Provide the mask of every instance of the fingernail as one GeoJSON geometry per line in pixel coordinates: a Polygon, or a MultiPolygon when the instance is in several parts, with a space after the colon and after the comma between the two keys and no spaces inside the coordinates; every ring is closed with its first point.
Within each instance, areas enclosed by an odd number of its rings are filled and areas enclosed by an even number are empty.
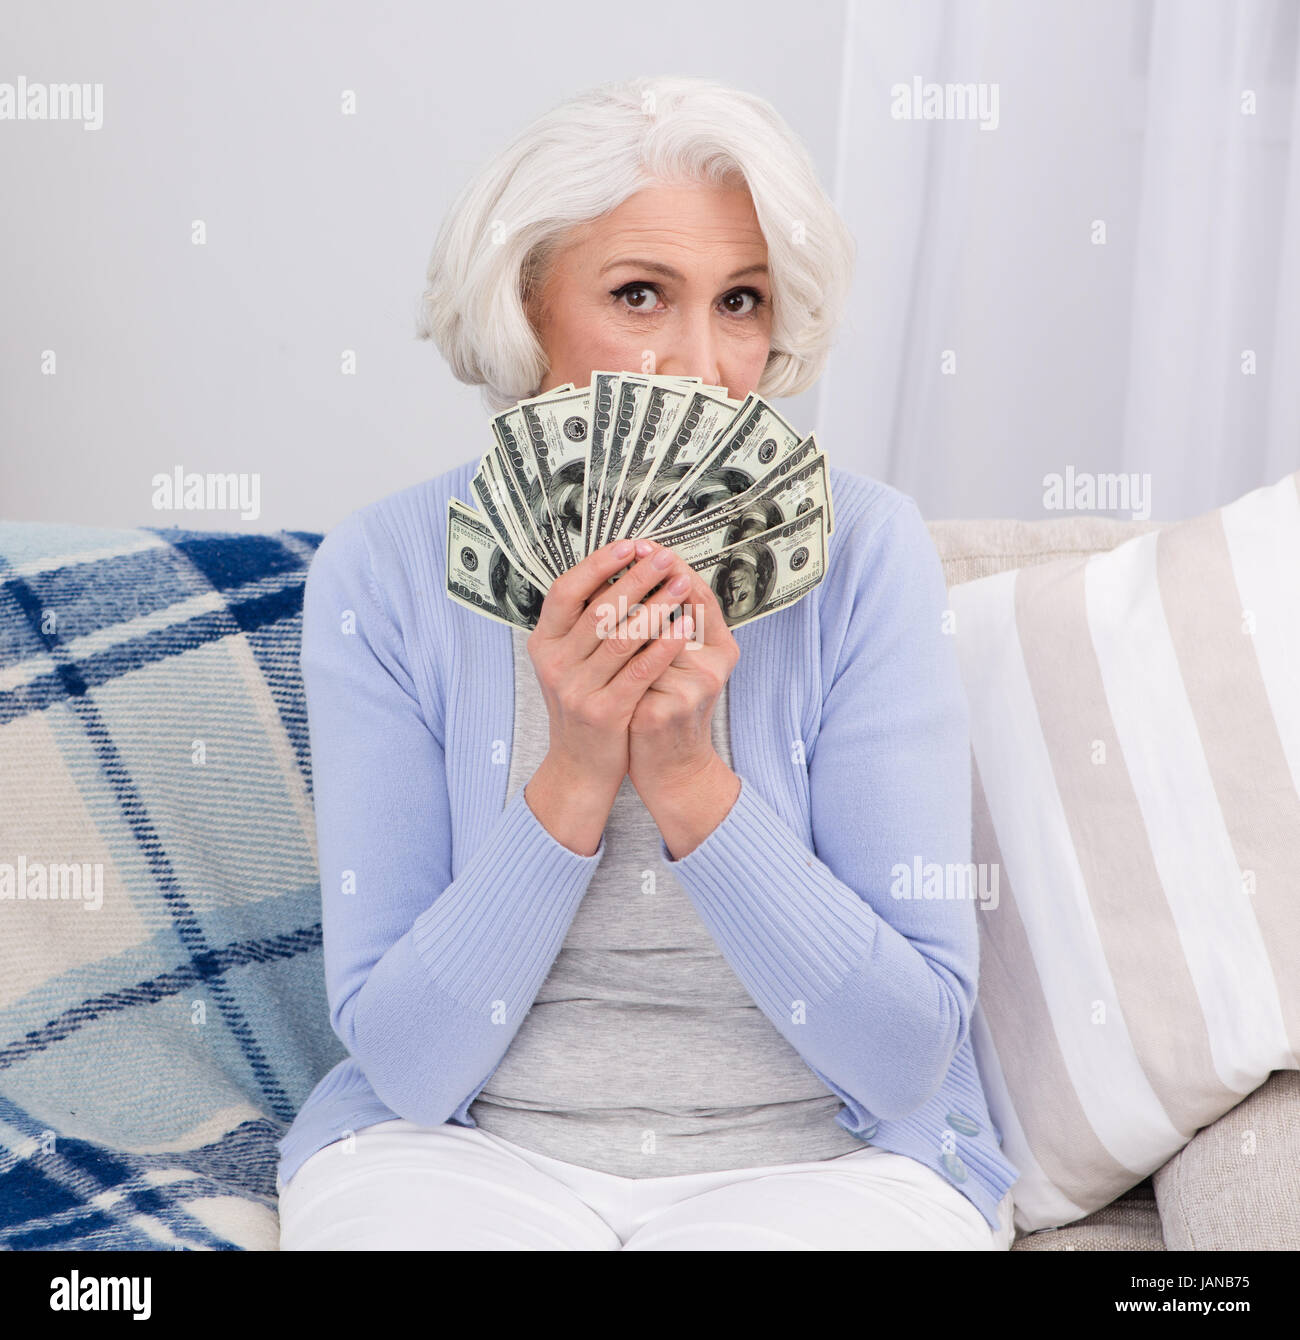
{"type": "Polygon", "coordinates": [[[652,562],[654,567],[661,569],[665,569],[673,563],[675,555],[669,548],[662,548],[655,556],[652,562]]]}
{"type": "Polygon", "coordinates": [[[683,616],[681,620],[682,634],[683,638],[688,639],[692,637],[694,630],[694,619],[688,614],[683,616]]]}
{"type": "Polygon", "coordinates": [[[636,550],[638,557],[644,557],[651,553],[654,547],[648,540],[643,539],[636,542],[636,550]]]}
{"type": "Polygon", "coordinates": [[[672,595],[680,595],[685,593],[690,584],[689,577],[685,574],[681,574],[676,577],[667,585],[666,590],[667,594],[672,595]]]}
{"type": "Polygon", "coordinates": [[[624,558],[631,554],[633,547],[633,542],[630,540],[625,540],[615,546],[612,552],[615,557],[620,558],[624,558]]]}

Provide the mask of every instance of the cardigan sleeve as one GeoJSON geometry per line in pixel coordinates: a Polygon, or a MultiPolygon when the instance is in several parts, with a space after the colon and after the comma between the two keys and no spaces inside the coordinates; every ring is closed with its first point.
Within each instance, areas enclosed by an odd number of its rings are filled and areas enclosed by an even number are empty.
{"type": "Polygon", "coordinates": [[[913,1112],[937,1093],[970,1027],[978,974],[978,933],[970,897],[947,898],[922,895],[911,877],[930,865],[967,869],[971,856],[971,788],[968,710],[952,635],[944,623],[947,593],[939,557],[914,501],[904,494],[886,518],[848,538],[838,581],[847,584],[823,604],[823,699],[816,737],[806,745],[812,842],[791,827],[746,776],[731,810],[702,843],[675,862],[661,841],[661,856],[686,889],[711,934],[761,1009],[824,1083],[848,1105],[855,1131],[913,1112]]]}
{"type": "Polygon", "coordinates": [[[521,787],[452,878],[450,809],[440,728],[433,728],[409,672],[402,634],[374,575],[363,514],[355,514],[326,536],[311,563],[304,593],[301,663],[307,704],[321,888],[324,961],[331,1025],[382,1101],[399,1116],[425,1126],[443,1124],[485,1084],[501,1060],[553,962],[605,846],[586,857],[561,845],[531,812],[521,787]]]}

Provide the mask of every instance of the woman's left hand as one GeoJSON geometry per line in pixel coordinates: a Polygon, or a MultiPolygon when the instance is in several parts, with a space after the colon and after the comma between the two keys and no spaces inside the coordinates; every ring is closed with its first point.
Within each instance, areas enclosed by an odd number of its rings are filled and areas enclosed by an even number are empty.
{"type": "Polygon", "coordinates": [[[681,638],[681,650],[645,691],[629,722],[629,778],[660,829],[675,859],[697,844],[721,821],[737,797],[740,781],[713,748],[711,730],[713,709],[739,658],[739,646],[727,625],[714,591],[678,556],[665,576],[666,580],[685,573],[691,584],[679,600],[693,627],[688,637],[675,626],[660,629],[659,636],[681,638]]]}

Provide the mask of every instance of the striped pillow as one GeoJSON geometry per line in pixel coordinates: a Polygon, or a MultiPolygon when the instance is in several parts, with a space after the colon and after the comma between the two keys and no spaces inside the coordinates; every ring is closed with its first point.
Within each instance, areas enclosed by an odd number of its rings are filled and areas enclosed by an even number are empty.
{"type": "Polygon", "coordinates": [[[1014,1189],[1017,1226],[1025,1232],[1077,1221],[1135,1185],[1278,1070],[1300,1066],[1300,477],[1300,472],[1205,515],[1142,534],[1107,552],[1014,570],[952,587],[949,594],[972,723],[974,855],[983,890],[995,876],[997,896],[981,903],[980,990],[971,1031],[993,1118],[1021,1178],[1014,1189]]]}

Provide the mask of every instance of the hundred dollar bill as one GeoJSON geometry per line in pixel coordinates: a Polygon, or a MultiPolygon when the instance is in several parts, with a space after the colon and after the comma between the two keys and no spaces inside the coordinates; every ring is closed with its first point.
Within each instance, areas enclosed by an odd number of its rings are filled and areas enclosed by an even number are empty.
{"type": "Polygon", "coordinates": [[[552,579],[559,574],[552,572],[548,558],[533,527],[527,523],[527,509],[500,459],[499,448],[494,446],[485,453],[471,482],[475,497],[480,497],[484,489],[489,490],[505,528],[503,534],[522,566],[534,573],[552,579]]]}
{"type": "Polygon", "coordinates": [[[662,450],[631,509],[630,519],[626,524],[626,534],[641,534],[653,528],[653,517],[676,491],[681,481],[733,420],[737,412],[726,398],[697,390],[692,392],[685,408],[674,426],[675,430],[662,450]]]}
{"type": "Polygon", "coordinates": [[[657,541],[673,549],[689,564],[718,553],[726,548],[791,521],[814,508],[826,511],[828,494],[825,455],[819,453],[801,468],[776,481],[765,491],[737,507],[726,506],[715,511],[710,517],[675,532],[654,534],[657,541]]]}
{"type": "Polygon", "coordinates": [[[567,567],[571,567],[585,552],[587,501],[593,482],[588,475],[588,451],[592,434],[592,392],[584,387],[522,401],[518,405],[550,512],[556,523],[556,531],[567,567]]]}
{"type": "Polygon", "coordinates": [[[557,576],[572,565],[565,560],[565,549],[557,532],[558,526],[550,510],[546,492],[524,427],[522,410],[517,406],[495,416],[490,420],[497,439],[497,463],[507,487],[508,499],[523,535],[536,534],[538,551],[545,557],[548,566],[557,576]]]}
{"type": "Polygon", "coordinates": [[[827,549],[824,508],[817,505],[792,521],[763,532],[690,564],[704,578],[716,595],[729,629],[751,622],[792,605],[820,582],[826,569],[827,549]]]}
{"type": "Polygon", "coordinates": [[[500,622],[530,630],[536,627],[545,594],[511,561],[482,517],[459,499],[449,499],[445,584],[446,594],[454,601],[500,622]]]}
{"type": "Polygon", "coordinates": [[[483,519],[493,531],[499,543],[507,552],[512,562],[546,590],[553,578],[535,550],[530,539],[521,534],[506,499],[507,491],[499,478],[494,453],[487,453],[471,481],[471,489],[478,502],[483,519]]]}
{"type": "Polygon", "coordinates": [[[713,477],[713,489],[703,475],[692,489],[692,502],[704,509],[696,513],[684,512],[674,527],[668,530],[655,530],[655,538],[666,544],[675,544],[673,537],[682,530],[706,523],[718,516],[746,508],[754,499],[762,496],[781,480],[802,469],[819,456],[822,460],[828,535],[833,534],[834,527],[828,463],[817,445],[814,434],[809,434],[798,447],[748,488],[742,487],[745,476],[738,472],[734,478],[725,470],[713,477]],[[742,490],[737,494],[731,490],[739,486],[742,490]]]}
{"type": "Polygon", "coordinates": [[[709,490],[720,480],[725,480],[734,492],[741,480],[748,480],[740,486],[748,488],[774,464],[797,449],[801,436],[761,397],[751,394],[718,439],[708,447],[679,481],[675,490],[643,523],[654,531],[673,527],[684,511],[695,512],[701,510],[695,496],[696,485],[702,482],[709,490]]]}
{"type": "Polygon", "coordinates": [[[594,509],[594,531],[587,536],[586,552],[591,552],[606,543],[605,534],[612,508],[618,494],[618,486],[635,439],[634,435],[644,413],[650,392],[650,378],[626,373],[614,384],[610,426],[599,487],[594,509]]]}
{"type": "Polygon", "coordinates": [[[642,414],[625,451],[619,479],[611,491],[600,543],[607,543],[616,538],[626,538],[629,533],[635,505],[655,465],[665,450],[690,402],[691,388],[664,382],[651,382],[642,414]]]}
{"type": "Polygon", "coordinates": [[[589,479],[591,483],[585,503],[584,516],[584,534],[587,553],[599,545],[594,541],[598,530],[600,500],[606,473],[606,461],[611,439],[615,429],[615,390],[625,374],[614,372],[593,372],[591,379],[591,430],[587,461],[589,479]]]}

